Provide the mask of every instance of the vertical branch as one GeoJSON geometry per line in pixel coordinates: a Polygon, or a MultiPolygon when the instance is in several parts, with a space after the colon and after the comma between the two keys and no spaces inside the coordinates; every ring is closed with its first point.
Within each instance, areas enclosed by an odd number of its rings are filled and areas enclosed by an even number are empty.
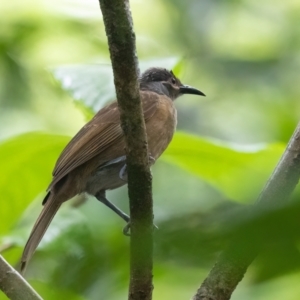
{"type": "MultiPolygon", "coordinates": [[[[246,241],[244,240],[233,240],[227,248],[223,251],[207,277],[202,284],[193,298],[193,300],[228,300],[239,282],[241,281],[249,266],[255,258],[261,245],[259,241],[246,241]]],[[[300,176],[300,122],[289,142],[285,151],[263,190],[259,196],[256,208],[263,210],[266,209],[270,210],[284,204],[295,188],[298,183],[300,176]]]]}
{"type": "Polygon", "coordinates": [[[0,254],[0,288],[6,295],[9,299],[14,300],[43,300],[30,285],[26,282],[24,278],[7,263],[0,254]]]}
{"type": "Polygon", "coordinates": [[[145,126],[140,99],[138,79],[138,63],[135,44],[135,37],[130,9],[128,0],[99,0],[103,16],[112,64],[117,97],[120,112],[121,124],[125,136],[127,160],[128,185],[130,204],[131,226],[130,255],[130,277],[129,300],[150,300],[152,297],[152,280],[153,224],[152,189],[152,182],[148,159],[147,137],[145,131],[145,126]]]}

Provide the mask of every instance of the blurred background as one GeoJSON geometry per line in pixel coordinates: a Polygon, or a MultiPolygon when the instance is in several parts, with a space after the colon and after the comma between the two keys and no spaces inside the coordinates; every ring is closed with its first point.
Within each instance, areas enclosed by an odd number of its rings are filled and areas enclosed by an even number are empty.
{"type": "MultiPolygon", "coordinates": [[[[248,215],[248,206],[254,203],[281,155],[300,117],[299,86],[300,62],[300,1],[262,0],[258,2],[247,0],[189,0],[144,1],[132,0],[131,4],[137,40],[141,71],[151,66],[172,68],[182,81],[203,91],[208,97],[185,96],[176,101],[178,112],[178,130],[170,147],[153,168],[153,185],[155,221],[159,228],[155,233],[154,300],[190,299],[213,265],[218,255],[232,236],[239,235],[245,245],[258,242],[268,228],[268,238],[262,252],[249,269],[245,277],[234,293],[232,300],[271,299],[299,300],[300,294],[300,220],[299,189],[295,192],[292,200],[287,206],[248,215]]],[[[53,1],[29,0],[16,0],[1,3],[0,49],[0,153],[1,161],[0,192],[0,252],[14,266],[18,266],[21,253],[33,224],[41,209],[41,202],[51,178],[51,172],[59,154],[70,139],[98,109],[114,98],[114,89],[106,38],[98,0],[57,0],[53,1]]],[[[74,202],[65,204],[55,218],[28,268],[26,277],[45,299],[103,299],[118,300],[127,298],[128,274],[128,239],[122,235],[123,221],[92,198],[77,208],[74,202]]],[[[108,193],[108,198],[128,212],[128,200],[126,187],[108,193]]],[[[0,299],[6,299],[1,292],[0,299]]]]}

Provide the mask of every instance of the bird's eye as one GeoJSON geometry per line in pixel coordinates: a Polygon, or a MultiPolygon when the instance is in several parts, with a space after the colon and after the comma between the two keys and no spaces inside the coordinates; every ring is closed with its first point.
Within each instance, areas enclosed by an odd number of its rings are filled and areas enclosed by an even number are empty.
{"type": "Polygon", "coordinates": [[[173,85],[174,84],[176,83],[176,79],[174,78],[173,77],[171,81],[173,85]]]}

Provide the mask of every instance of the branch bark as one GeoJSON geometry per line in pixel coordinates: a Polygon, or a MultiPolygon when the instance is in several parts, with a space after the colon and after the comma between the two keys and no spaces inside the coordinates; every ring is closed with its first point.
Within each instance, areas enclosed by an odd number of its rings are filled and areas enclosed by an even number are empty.
{"type": "Polygon", "coordinates": [[[125,135],[127,159],[128,189],[130,204],[131,225],[130,254],[130,275],[129,300],[150,300],[152,297],[152,277],[153,231],[152,181],[149,164],[147,141],[145,130],[145,126],[140,99],[138,79],[139,73],[132,19],[128,0],[99,0],[103,16],[112,64],[114,76],[114,80],[120,113],[121,125],[125,135]]]}
{"type": "Polygon", "coordinates": [[[23,277],[7,263],[4,258],[0,254],[0,288],[6,295],[9,299],[14,300],[42,300],[42,299],[23,277]]]}
{"type": "MultiPolygon", "coordinates": [[[[230,244],[221,254],[208,276],[204,281],[193,298],[193,300],[226,300],[230,299],[232,293],[245,274],[248,267],[258,254],[261,244],[251,241],[243,241],[235,239],[230,244]]],[[[255,208],[261,210],[275,209],[283,205],[288,199],[298,183],[300,175],[300,122],[295,131],[288,144],[286,149],[274,171],[258,198],[258,201],[255,208]]]]}

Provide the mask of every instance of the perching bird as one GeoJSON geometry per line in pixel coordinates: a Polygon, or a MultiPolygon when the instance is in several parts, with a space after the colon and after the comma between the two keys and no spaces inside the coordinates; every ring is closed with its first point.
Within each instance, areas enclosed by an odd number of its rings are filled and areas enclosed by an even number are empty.
{"type": "MultiPolygon", "coordinates": [[[[32,230],[23,252],[21,260],[21,271],[24,272],[26,265],[36,249],[54,216],[62,204],[66,201],[81,193],[86,193],[94,196],[111,209],[127,222],[131,219],[124,213],[106,199],[105,192],[122,186],[127,183],[125,144],[123,132],[120,125],[119,112],[116,101],[99,111],[74,137],[65,148],[58,159],[52,174],[53,178],[48,188],[48,193],[43,201],[44,206],[32,230]]],[[[177,122],[177,113],[173,101],[183,94],[192,94],[205,96],[201,91],[181,83],[172,72],[162,68],[150,68],[141,75],[140,82],[140,94],[145,121],[150,159],[150,164],[154,163],[168,146],[173,136],[177,122]]]]}

